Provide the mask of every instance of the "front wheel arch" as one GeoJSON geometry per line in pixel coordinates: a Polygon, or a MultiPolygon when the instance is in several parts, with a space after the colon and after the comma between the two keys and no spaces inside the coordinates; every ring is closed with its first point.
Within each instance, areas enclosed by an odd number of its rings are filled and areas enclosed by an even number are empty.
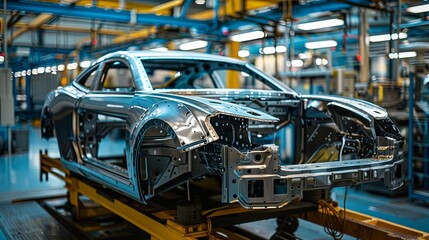
{"type": "Polygon", "coordinates": [[[54,128],[55,130],[54,122],[52,118],[52,114],[49,108],[45,107],[42,111],[41,120],[41,132],[42,138],[47,139],[48,139],[55,136],[55,133],[54,128]]]}

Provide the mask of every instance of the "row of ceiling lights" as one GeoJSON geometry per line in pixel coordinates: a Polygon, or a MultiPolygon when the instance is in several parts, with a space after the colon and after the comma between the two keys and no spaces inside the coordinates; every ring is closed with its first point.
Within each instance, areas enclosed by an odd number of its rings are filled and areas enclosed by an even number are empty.
{"type": "MultiPolygon", "coordinates": [[[[297,28],[301,30],[307,31],[344,25],[344,21],[336,18],[337,19],[331,19],[306,23],[298,24],[297,28]]],[[[61,64],[57,66],[47,67],[40,67],[36,69],[18,71],[14,73],[15,77],[19,77],[29,75],[36,75],[46,73],[50,73],[55,74],[59,71],[63,71],[65,69],[65,65],[61,64]]],[[[240,42],[244,42],[259,39],[266,37],[266,33],[262,31],[253,31],[251,32],[243,33],[230,36],[230,41],[240,42]]],[[[338,45],[335,40],[324,40],[326,41],[308,42],[304,44],[307,49],[314,49],[334,47],[338,45]]],[[[187,42],[179,45],[179,49],[185,51],[199,49],[207,47],[208,42],[203,40],[196,40],[198,41],[187,42]]],[[[378,42],[398,39],[398,34],[391,34],[374,35],[369,37],[369,42],[378,42]]],[[[261,48],[259,52],[262,54],[270,54],[287,52],[286,46],[281,45],[274,47],[267,47],[261,48]]],[[[423,5],[415,6],[407,8],[408,12],[416,13],[429,12],[429,4],[425,4],[423,5]]],[[[392,59],[399,58],[415,57],[417,52],[403,52],[401,53],[390,53],[388,57],[392,59]]],[[[250,54],[249,50],[243,49],[238,52],[239,57],[248,57],[250,54]]],[[[302,60],[293,60],[288,64],[298,67],[302,66],[302,60]]],[[[92,63],[89,61],[80,61],[80,67],[85,68],[89,67],[92,63]]],[[[66,69],[73,70],[77,68],[77,63],[68,63],[66,69]]],[[[159,47],[151,50],[160,51],[167,51],[168,49],[164,47],[159,47]]],[[[407,33],[399,33],[399,39],[403,39],[407,38],[407,33]]],[[[316,65],[327,65],[327,59],[326,64],[321,60],[320,64],[316,61],[316,65]]],[[[4,61],[4,57],[0,58],[0,62],[4,61]]]]}
{"type": "MultiPolygon", "coordinates": [[[[33,68],[35,69],[22,70],[14,72],[14,76],[17,77],[22,77],[41,74],[48,73],[55,75],[58,73],[56,72],[61,72],[65,70],[66,68],[69,70],[73,70],[77,68],[78,64],[78,63],[74,62],[72,63],[68,63],[67,65],[61,64],[57,66],[52,66],[33,68]]],[[[90,60],[80,61],[79,66],[82,68],[88,68],[92,64],[90,60]]]]}
{"type": "MultiPolygon", "coordinates": [[[[336,18],[334,19],[330,19],[324,20],[305,23],[297,24],[297,28],[304,31],[309,31],[319,29],[339,26],[344,25],[344,20],[336,18]]],[[[242,42],[254,40],[259,39],[266,37],[266,33],[262,31],[251,31],[253,32],[242,33],[230,36],[229,40],[237,42],[242,42]]],[[[208,45],[207,41],[199,40],[197,41],[182,43],[179,47],[180,50],[193,50],[203,48],[208,45]]],[[[337,46],[336,41],[332,40],[326,40],[328,41],[313,42],[309,42],[305,44],[305,48],[311,49],[324,48],[337,46]]],[[[398,39],[398,34],[386,34],[370,36],[369,39],[370,42],[378,42],[385,41],[394,40],[398,39]]],[[[429,4],[420,5],[407,8],[406,11],[413,13],[420,13],[429,11],[429,4]]],[[[403,39],[407,38],[407,33],[399,33],[399,39],[403,39]]],[[[271,49],[267,49],[267,51],[272,51],[271,49]]],[[[161,50],[167,50],[166,48],[161,50]]]]}

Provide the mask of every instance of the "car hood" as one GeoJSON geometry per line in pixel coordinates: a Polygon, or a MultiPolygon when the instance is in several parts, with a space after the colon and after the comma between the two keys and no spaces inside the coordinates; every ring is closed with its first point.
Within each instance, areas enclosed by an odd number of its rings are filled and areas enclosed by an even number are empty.
{"type": "Polygon", "coordinates": [[[372,103],[365,101],[357,99],[338,96],[315,95],[301,95],[300,98],[304,99],[329,102],[331,104],[336,105],[340,105],[345,108],[352,110],[355,112],[359,112],[364,113],[369,116],[375,119],[385,119],[388,115],[386,110],[372,103]]]}

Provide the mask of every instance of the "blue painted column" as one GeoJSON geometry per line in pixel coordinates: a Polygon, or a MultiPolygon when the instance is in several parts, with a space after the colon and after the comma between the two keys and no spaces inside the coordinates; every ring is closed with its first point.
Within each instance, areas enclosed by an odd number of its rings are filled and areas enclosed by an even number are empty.
{"type": "Polygon", "coordinates": [[[413,128],[414,118],[413,114],[414,104],[414,74],[410,72],[409,81],[409,95],[408,104],[409,102],[408,110],[409,114],[408,135],[408,162],[407,166],[408,170],[408,197],[409,201],[413,200],[413,146],[413,128]]]}

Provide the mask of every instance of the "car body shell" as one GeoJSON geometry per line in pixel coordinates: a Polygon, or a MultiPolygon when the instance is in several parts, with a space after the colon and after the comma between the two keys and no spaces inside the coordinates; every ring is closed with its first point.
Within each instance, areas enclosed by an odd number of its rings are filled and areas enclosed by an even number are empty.
{"type": "MultiPolygon", "coordinates": [[[[70,85],[53,90],[47,97],[42,112],[42,136],[46,138],[57,136],[62,164],[73,172],[109,187],[144,203],[149,199],[190,181],[199,181],[209,177],[219,181],[220,201],[224,203],[238,202],[246,208],[267,208],[280,207],[312,190],[383,180],[385,185],[393,189],[403,185],[405,172],[402,149],[403,139],[394,123],[390,120],[385,110],[373,104],[360,100],[335,96],[315,95],[299,95],[279,81],[269,76],[250,64],[234,59],[214,55],[171,51],[162,53],[151,51],[117,52],[106,55],[77,77],[70,85]],[[226,68],[244,72],[264,85],[266,89],[224,89],[222,81],[214,82],[215,88],[154,88],[150,75],[157,68],[171,66],[193,66],[183,70],[178,78],[190,80],[201,71],[212,72],[226,68]],[[124,155],[118,158],[104,158],[99,156],[100,144],[113,129],[123,129],[124,155]],[[129,71],[132,83],[128,88],[104,89],[110,69],[129,71]],[[285,134],[292,132],[287,141],[285,134]],[[120,64],[121,68],[116,69],[114,64],[120,64]],[[90,85],[87,79],[93,79],[90,85]]],[[[181,86],[179,80],[171,79],[165,83],[181,86]]]]}

